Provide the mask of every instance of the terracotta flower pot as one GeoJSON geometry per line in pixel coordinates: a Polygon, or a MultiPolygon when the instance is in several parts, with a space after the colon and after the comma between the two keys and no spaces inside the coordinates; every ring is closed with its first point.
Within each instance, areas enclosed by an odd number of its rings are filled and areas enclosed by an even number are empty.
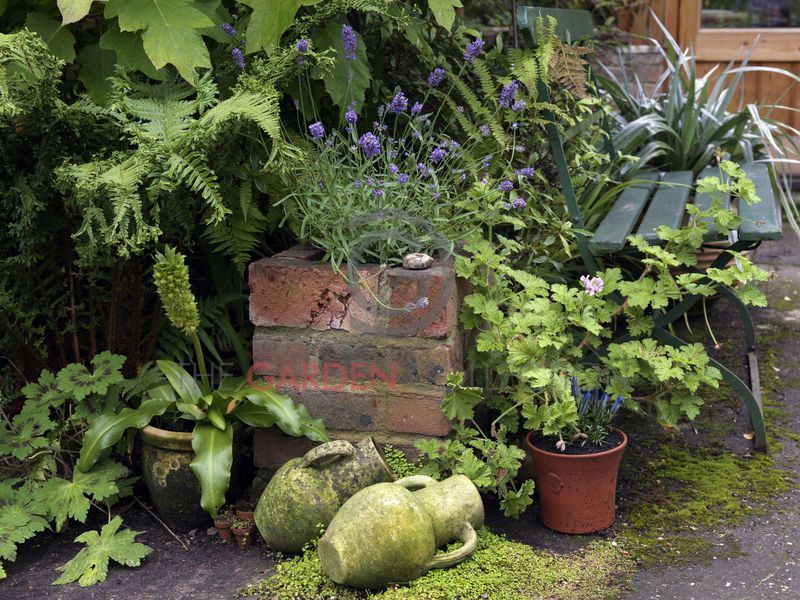
{"type": "Polygon", "coordinates": [[[251,521],[240,521],[238,527],[233,527],[231,531],[236,539],[238,546],[243,549],[246,548],[251,544],[254,530],[255,530],[255,524],[251,521]],[[242,523],[246,523],[246,525],[242,525],[242,523]]]}
{"type": "Polygon", "coordinates": [[[534,432],[530,432],[526,438],[526,445],[533,458],[536,469],[536,488],[539,494],[541,520],[544,525],[558,532],[574,534],[588,534],[608,528],[614,523],[617,476],[622,455],[627,443],[627,437],[621,430],[614,428],[622,437],[622,442],[616,447],[593,454],[567,455],[543,450],[533,445],[534,432]]]}
{"type": "Polygon", "coordinates": [[[237,506],[234,510],[236,518],[241,520],[254,521],[254,507],[247,505],[249,506],[237,506]]]}
{"type": "Polygon", "coordinates": [[[233,515],[229,514],[220,514],[214,519],[214,524],[220,538],[223,542],[230,540],[233,534],[231,528],[234,521],[233,515]]]}

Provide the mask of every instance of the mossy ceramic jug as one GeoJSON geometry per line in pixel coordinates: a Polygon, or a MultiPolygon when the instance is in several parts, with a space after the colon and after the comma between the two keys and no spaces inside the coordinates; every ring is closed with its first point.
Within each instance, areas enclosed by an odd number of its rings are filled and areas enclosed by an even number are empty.
{"type": "Polygon", "coordinates": [[[462,475],[455,475],[439,483],[428,476],[413,476],[390,483],[380,483],[361,490],[344,504],[329,525],[317,548],[323,569],[335,582],[359,588],[374,589],[418,578],[430,569],[450,567],[469,557],[477,546],[476,530],[482,526],[484,517],[483,503],[478,491],[470,479],[462,475]],[[463,541],[463,546],[445,554],[435,555],[436,549],[455,540],[463,541]]]}
{"type": "Polygon", "coordinates": [[[301,458],[293,459],[282,465],[270,481],[261,496],[255,511],[255,522],[268,547],[283,552],[299,552],[305,544],[318,536],[318,525],[327,526],[343,503],[359,490],[376,483],[393,481],[394,477],[381,452],[370,436],[355,444],[342,440],[332,441],[313,448],[301,458]]]}

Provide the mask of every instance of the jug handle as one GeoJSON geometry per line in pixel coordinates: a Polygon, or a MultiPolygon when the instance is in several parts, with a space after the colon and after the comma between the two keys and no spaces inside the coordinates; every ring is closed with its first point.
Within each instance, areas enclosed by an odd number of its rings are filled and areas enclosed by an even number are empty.
{"type": "Polygon", "coordinates": [[[351,443],[345,440],[336,440],[321,445],[311,449],[303,456],[302,463],[302,467],[317,467],[319,462],[329,458],[334,458],[339,459],[355,455],[355,448],[351,443]]]}
{"type": "Polygon", "coordinates": [[[463,546],[447,553],[434,556],[428,564],[426,569],[447,568],[453,566],[461,562],[467,558],[473,553],[477,546],[477,535],[474,529],[470,523],[465,523],[464,527],[459,535],[459,539],[463,542],[463,546]]]}
{"type": "Polygon", "coordinates": [[[439,482],[431,477],[424,475],[413,475],[395,481],[394,483],[411,490],[423,488],[439,482]]]}

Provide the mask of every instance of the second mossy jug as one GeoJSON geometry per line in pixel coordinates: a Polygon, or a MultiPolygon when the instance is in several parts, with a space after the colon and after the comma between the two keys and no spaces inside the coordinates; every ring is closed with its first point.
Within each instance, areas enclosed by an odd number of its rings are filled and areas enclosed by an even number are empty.
{"type": "Polygon", "coordinates": [[[260,497],[255,513],[256,526],[270,548],[283,552],[300,552],[304,545],[319,535],[319,526],[327,526],[344,502],[359,490],[377,483],[394,481],[394,476],[383,455],[370,436],[355,444],[342,440],[332,441],[313,448],[302,457],[288,461],[275,474],[260,497]]]}
{"type": "Polygon", "coordinates": [[[455,475],[440,482],[426,476],[418,475],[387,483],[376,484],[357,493],[344,504],[333,519],[319,542],[318,551],[323,571],[337,583],[365,589],[379,589],[390,583],[402,583],[418,578],[430,569],[450,567],[469,557],[477,546],[477,530],[483,525],[484,509],[480,494],[471,480],[463,475],[455,475]],[[463,546],[444,554],[436,554],[436,549],[455,540],[463,541],[463,546]]]}

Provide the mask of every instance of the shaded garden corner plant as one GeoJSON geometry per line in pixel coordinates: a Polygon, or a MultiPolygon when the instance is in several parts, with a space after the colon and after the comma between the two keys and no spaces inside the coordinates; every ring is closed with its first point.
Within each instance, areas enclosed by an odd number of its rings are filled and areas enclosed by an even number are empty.
{"type": "Polygon", "coordinates": [[[471,358],[480,387],[465,387],[459,374],[447,380],[452,392],[443,404],[444,415],[455,421],[456,439],[419,443],[424,459],[424,472],[442,475],[456,471],[470,476],[481,489],[498,492],[506,514],[518,514],[530,501],[531,483],[515,488],[512,479],[519,467],[518,434],[523,428],[557,436],[577,429],[580,421],[569,378],[574,375],[583,389],[603,388],[612,397],[622,396],[625,407],[638,412],[651,412],[664,427],[673,428],[680,418],[696,418],[703,403],[701,385],[718,387],[721,376],[699,342],[673,348],[652,338],[654,311],[661,311],[687,295],[712,296],[721,285],[729,288],[747,304],[764,306],[767,300],[754,283],[768,279],[768,274],[736,251],[730,254],[736,259],[726,268],[695,272],[696,252],[710,226],[725,231],[738,227],[739,219],[731,210],[721,208],[721,195],[729,193],[745,202],[758,201],[752,184],[736,164],[722,160],[719,177],[701,178],[698,188],[716,198],[706,212],[689,205],[690,223],[681,229],[659,228],[662,245],[651,245],[638,235],[628,237],[630,245],[641,255],[642,272],[627,279],[617,267],[582,276],[578,285],[551,282],[511,265],[511,257],[522,249],[517,241],[504,238],[471,240],[456,261],[457,274],[472,284],[472,293],[465,297],[460,318],[465,328],[476,336],[471,358]],[[481,427],[477,407],[491,414],[488,425],[481,427]],[[628,336],[611,344],[613,336],[624,332],[628,336]]]}
{"type": "Polygon", "coordinates": [[[289,435],[304,436],[316,441],[327,441],[328,437],[321,421],[312,419],[306,409],[272,388],[249,381],[244,377],[224,377],[216,389],[211,389],[205,369],[205,363],[196,330],[199,322],[196,303],[189,287],[188,270],[183,256],[168,246],[163,254],[157,252],[154,273],[155,283],[166,313],[172,324],[193,340],[201,376],[200,384],[187,371],[172,361],[158,360],[156,365],[167,381],[147,391],[145,398],[137,408],[126,408],[99,416],[85,434],[77,465],[80,470],[88,472],[103,455],[103,451],[116,443],[129,428],[143,428],[158,416],[161,422],[177,429],[185,421],[192,423],[192,447],[196,456],[190,466],[201,486],[201,506],[213,517],[223,504],[230,481],[233,458],[233,422],[238,421],[254,427],[267,427],[276,425],[289,435]]]}
{"type": "MultiPolygon", "coordinates": [[[[101,418],[103,412],[116,411],[141,394],[153,381],[153,371],[145,371],[137,379],[125,379],[121,372],[125,357],[104,351],[93,358],[90,367],[72,363],[55,374],[45,369],[38,379],[22,388],[21,397],[0,395],[0,560],[15,561],[18,546],[47,528],[61,531],[70,520],[84,524],[92,507],[110,515],[110,509],[119,499],[130,495],[133,481],[126,466],[106,456],[84,471],[75,468],[81,434],[101,418]],[[22,400],[22,405],[16,415],[10,416],[22,400]]],[[[89,557],[85,549],[63,567],[64,573],[55,583],[66,583],[77,579],[82,586],[104,581],[109,558],[130,566],[135,566],[150,549],[134,540],[135,532],[126,531],[113,534],[113,545],[93,544],[98,533],[88,531],[76,539],[90,545],[89,557]]],[[[100,536],[104,542],[110,536],[105,525],[100,536]]],[[[118,516],[114,521],[114,533],[120,527],[121,520],[118,516]]],[[[0,579],[6,576],[0,563],[0,579]]]]}

